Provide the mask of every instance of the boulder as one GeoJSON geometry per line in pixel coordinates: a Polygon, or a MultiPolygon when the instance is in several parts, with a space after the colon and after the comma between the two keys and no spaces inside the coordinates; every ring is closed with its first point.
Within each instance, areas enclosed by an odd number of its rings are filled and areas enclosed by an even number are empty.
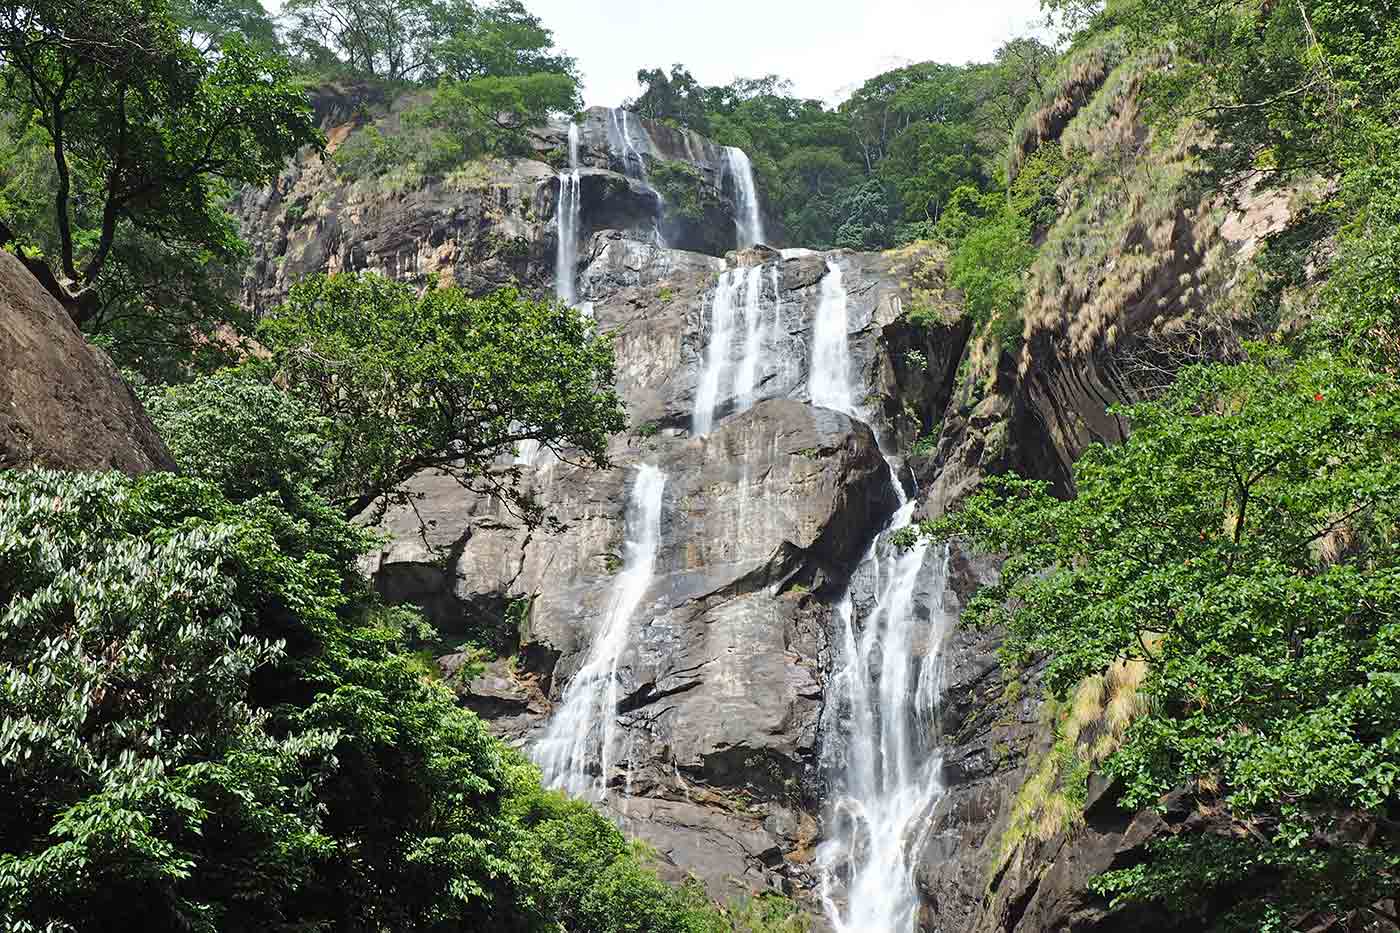
{"type": "Polygon", "coordinates": [[[62,307],[11,253],[0,250],[0,469],[31,465],[74,470],[119,470],[130,473],[174,469],[174,463],[146,413],[108,356],[88,343],[62,307]]]}

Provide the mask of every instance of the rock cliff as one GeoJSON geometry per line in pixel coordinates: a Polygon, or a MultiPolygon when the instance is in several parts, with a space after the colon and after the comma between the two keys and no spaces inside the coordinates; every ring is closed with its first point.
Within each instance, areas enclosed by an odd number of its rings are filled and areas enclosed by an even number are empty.
{"type": "MultiPolygon", "coordinates": [[[[1260,232],[1279,222],[1279,204],[1267,196],[1237,208],[1201,200],[1188,181],[1189,146],[1149,149],[1134,97],[1144,61],[1098,47],[1046,98],[1021,141],[1024,149],[1057,144],[1089,154],[1061,186],[1060,210],[1031,273],[1020,346],[1005,348],[966,319],[933,246],[870,254],[740,246],[744,197],[731,154],[700,137],[608,110],[591,110],[578,129],[577,297],[616,345],[618,384],[632,427],[611,441],[612,471],[587,472],[547,452],[521,451],[516,464],[533,494],[566,528],[556,535],[526,528],[504,508],[431,473],[415,479],[416,502],[384,517],[390,541],[371,563],[384,595],[421,605],[447,637],[495,631],[501,655],[462,688],[462,700],[513,742],[536,752],[577,684],[597,682],[614,701],[573,737],[594,750],[576,775],[629,832],[653,845],[670,871],[698,876],[716,896],[774,888],[841,915],[875,849],[895,849],[890,910],[899,911],[904,858],[924,931],[1173,929],[1168,919],[1117,914],[1083,888],[1089,876],[1135,855],[1145,840],[1177,818],[1120,813],[1111,788],[1094,785],[1083,821],[1031,835],[1012,832],[1024,785],[1050,751],[1054,709],[1041,703],[1035,669],[1011,677],[996,664],[997,633],[941,626],[996,569],[994,561],[953,549],[908,560],[881,535],[893,522],[948,509],[989,473],[1013,469],[1071,491],[1070,465],[1088,443],[1120,439],[1125,428],[1105,409],[1149,389],[1153,372],[1229,349],[1217,340],[1219,312],[1260,232]],[[901,838],[841,838],[840,826],[871,801],[856,785],[857,732],[895,733],[924,793],[901,838]],[[634,502],[645,469],[662,477],[655,539],[643,549],[634,502]],[[870,698],[849,682],[861,668],[880,669],[876,692],[894,675],[911,678],[902,702],[870,698]],[[605,627],[623,635],[599,666],[605,627]],[[908,639],[907,656],[893,657],[895,624],[908,639]],[[1102,184],[1109,159],[1121,188],[1102,184]],[[1092,250],[1077,239],[1094,223],[1092,250]],[[666,191],[677,176],[691,189],[666,191]]],[[[554,285],[567,128],[534,131],[534,158],[473,164],[444,177],[349,182],[311,155],[292,164],[272,188],[241,194],[237,207],[256,259],[244,283],[244,300],[265,312],[305,273],[367,268],[419,283],[436,274],[478,293],[512,281],[538,293],[554,285]]],[[[371,124],[393,133],[401,103],[365,118],[361,102],[338,92],[317,101],[334,146],[371,124]]]]}

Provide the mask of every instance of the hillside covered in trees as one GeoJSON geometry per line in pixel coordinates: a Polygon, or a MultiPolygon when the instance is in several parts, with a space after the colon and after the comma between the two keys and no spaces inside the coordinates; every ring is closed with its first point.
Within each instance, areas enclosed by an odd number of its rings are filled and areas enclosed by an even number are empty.
{"type": "Polygon", "coordinates": [[[931,931],[1400,931],[1400,385],[1400,6],[1386,1],[1044,0],[1039,36],[1009,37],[988,63],[914,63],[870,78],[839,104],[800,98],[779,74],[704,87],[684,64],[640,68],[633,99],[583,112],[579,66],[523,0],[290,0],[274,18],[253,0],[41,0],[0,5],[0,847],[0,931],[575,931],[579,933],[927,933],[931,931]]]}

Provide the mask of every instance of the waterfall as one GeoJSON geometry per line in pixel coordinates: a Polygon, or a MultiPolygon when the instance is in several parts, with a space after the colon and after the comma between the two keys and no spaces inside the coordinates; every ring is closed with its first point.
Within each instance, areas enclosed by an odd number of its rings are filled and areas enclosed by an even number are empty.
{"type": "Polygon", "coordinates": [[[652,583],[659,546],[663,494],[667,477],[656,465],[641,465],[627,499],[623,565],[612,585],[608,606],[594,635],[586,661],[569,682],[563,696],[533,754],[547,785],[575,796],[601,800],[607,796],[607,782],[612,769],[619,697],[618,663],[628,643],[631,621],[652,583]]]}
{"type": "Polygon", "coordinates": [[[744,314],[745,336],[735,378],[735,388],[736,412],[746,410],[754,405],[758,361],[762,348],[761,294],[763,280],[762,267],[750,267],[746,279],[744,302],[744,314]]]}
{"type": "MultiPolygon", "coordinates": [[[[609,111],[609,143],[613,150],[620,153],[625,175],[630,179],[640,181],[656,199],[656,206],[652,233],[656,247],[664,249],[668,246],[663,229],[665,207],[663,194],[650,183],[643,151],[633,137],[630,112],[624,108],[615,108],[609,111]]],[[[638,124],[637,130],[646,151],[657,152],[644,126],[638,124]]]]}
{"type": "Polygon", "coordinates": [[[706,352],[705,364],[698,383],[691,432],[697,436],[707,434],[713,425],[721,378],[729,359],[735,309],[733,297],[740,269],[721,272],[711,303],[710,331],[706,352]]]}
{"type": "Polygon", "coordinates": [[[578,258],[578,244],[581,216],[581,181],[579,151],[579,127],[571,122],[568,133],[569,157],[569,171],[559,173],[559,199],[556,211],[556,273],[555,291],[559,300],[570,306],[576,305],[576,278],[578,258]]]}
{"type": "MultiPolygon", "coordinates": [[[[762,299],[764,277],[761,265],[745,269],[737,268],[721,272],[711,303],[709,335],[692,418],[692,434],[702,435],[711,431],[723,396],[721,391],[726,382],[730,385],[733,402],[732,413],[741,413],[754,405],[758,378],[758,366],[763,354],[764,338],[762,299]],[[736,339],[739,324],[743,326],[742,340],[736,339]]],[[[769,329],[769,343],[776,332],[779,297],[774,269],[774,320],[769,329]]]]}
{"type": "MultiPolygon", "coordinates": [[[[630,124],[630,112],[624,108],[613,108],[610,113],[612,135],[616,137],[617,147],[620,151],[624,166],[625,174],[630,178],[647,181],[646,163],[641,152],[633,141],[630,124]]],[[[646,130],[642,129],[644,136],[646,130]]]]}
{"type": "MultiPolygon", "coordinates": [[[[836,933],[916,933],[920,901],[914,875],[929,832],[931,812],[944,792],[941,755],[937,753],[937,713],[942,691],[942,640],[956,619],[946,607],[948,548],[932,559],[926,540],[901,550],[894,538],[911,524],[917,503],[907,496],[899,480],[897,460],[887,454],[888,474],[900,504],[866,553],[836,609],[833,639],[839,648],[823,711],[823,763],[834,797],[818,857],[824,903],[836,933]]],[[[813,330],[808,390],[811,402],[868,422],[868,413],[858,409],[851,371],[848,298],[840,265],[828,259],[813,330]]]]}
{"type": "Polygon", "coordinates": [[[900,507],[868,551],[836,613],[840,669],[833,678],[824,713],[825,757],[835,799],[828,819],[827,836],[818,853],[824,903],[837,933],[916,933],[920,901],[914,874],[928,836],[932,811],[945,790],[941,777],[942,758],[936,753],[938,704],[942,691],[942,640],[956,620],[945,604],[949,551],[945,545],[931,561],[926,540],[904,551],[893,543],[894,535],[911,524],[916,503],[899,492],[900,507]],[[859,586],[873,598],[858,629],[852,593],[859,586]],[[845,913],[835,899],[838,885],[845,886],[845,913]]]}
{"type": "Polygon", "coordinates": [[[737,238],[739,248],[747,248],[764,242],[765,236],[757,190],[750,159],[744,151],[736,147],[726,147],[726,152],[728,167],[734,182],[737,238]]]}
{"type": "Polygon", "coordinates": [[[843,282],[843,272],[838,264],[828,259],[826,276],[822,279],[820,301],[813,327],[812,358],[809,379],[809,393],[812,404],[856,416],[854,393],[850,380],[848,298],[843,282]]]}

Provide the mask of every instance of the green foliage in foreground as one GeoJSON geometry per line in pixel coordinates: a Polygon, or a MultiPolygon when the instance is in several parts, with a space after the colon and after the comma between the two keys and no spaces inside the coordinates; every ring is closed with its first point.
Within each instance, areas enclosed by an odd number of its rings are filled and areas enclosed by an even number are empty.
{"type": "MultiPolygon", "coordinates": [[[[0,473],[0,880],[0,913],[5,931],[384,929],[697,933],[736,928],[702,898],[660,884],[607,820],[587,806],[542,790],[536,769],[498,741],[440,685],[428,679],[405,647],[419,625],[412,613],[378,607],[353,565],[368,536],[305,490],[264,493],[233,503],[208,481],[161,474],[142,477],[28,471],[0,473]]],[[[218,470],[238,490],[256,471],[235,468],[238,450],[218,470]]]]}
{"type": "Polygon", "coordinates": [[[967,535],[981,547],[1009,554],[1002,582],[977,596],[974,619],[1007,626],[1006,650],[1013,660],[1046,656],[1045,684],[1059,695],[1124,658],[1148,662],[1148,711],[1130,727],[1121,749],[1104,764],[1130,808],[1153,807],[1168,791],[1188,787],[1208,806],[1220,803],[1231,830],[1223,836],[1182,834],[1158,844],[1151,861],[1104,875],[1095,886],[1116,899],[1159,901],[1174,912],[1231,929],[1286,929],[1301,916],[1362,916],[1393,895],[1400,859],[1400,566],[1394,542],[1400,493],[1400,398],[1393,376],[1361,361],[1325,352],[1299,357],[1261,349],[1245,364],[1190,369],[1163,399],[1123,410],[1134,432],[1123,446],[1091,448],[1075,468],[1076,499],[1055,501],[1041,484],[1006,478],[993,481],[960,513],[925,529],[941,535],[967,535]],[[1220,899],[1237,907],[1221,917],[1220,899]]]}
{"type": "MultiPolygon", "coordinates": [[[[589,806],[541,789],[539,772],[463,708],[413,650],[432,634],[415,611],[381,606],[356,564],[376,539],[327,500],[345,439],[334,418],[288,384],[259,381],[246,371],[224,373],[157,395],[150,409],[185,476],[0,472],[0,930],[11,931],[191,930],[195,931],[382,930],[703,933],[803,930],[786,901],[766,900],[719,911],[694,887],[663,885],[611,823],[589,806]]],[[[359,347],[369,357],[385,345],[368,342],[359,347]]]]}

